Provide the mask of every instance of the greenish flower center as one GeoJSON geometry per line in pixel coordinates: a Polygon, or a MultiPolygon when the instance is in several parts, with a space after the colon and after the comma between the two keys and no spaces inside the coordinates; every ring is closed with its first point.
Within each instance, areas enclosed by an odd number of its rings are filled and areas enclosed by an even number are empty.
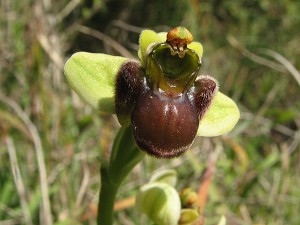
{"type": "Polygon", "coordinates": [[[181,58],[177,55],[172,54],[173,48],[167,43],[161,43],[154,46],[152,50],[147,59],[146,70],[146,75],[150,84],[151,84],[154,91],[157,90],[177,95],[184,93],[190,88],[198,74],[201,64],[200,59],[196,52],[188,48],[184,50],[185,54],[183,58],[181,58]]]}

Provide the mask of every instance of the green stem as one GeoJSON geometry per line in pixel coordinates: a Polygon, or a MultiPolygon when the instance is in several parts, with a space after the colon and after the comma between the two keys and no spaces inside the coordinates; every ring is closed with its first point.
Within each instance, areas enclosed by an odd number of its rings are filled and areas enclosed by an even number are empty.
{"type": "Polygon", "coordinates": [[[118,186],[113,185],[109,178],[107,168],[101,168],[101,188],[99,197],[98,212],[98,225],[112,225],[113,223],[113,211],[116,194],[117,194],[118,186]]]}
{"type": "Polygon", "coordinates": [[[118,189],[122,182],[129,173],[144,157],[145,153],[139,150],[136,145],[132,133],[130,126],[125,128],[121,127],[114,141],[111,155],[109,165],[103,163],[101,166],[101,188],[99,196],[98,211],[98,225],[113,225],[113,212],[114,204],[118,189]]]}

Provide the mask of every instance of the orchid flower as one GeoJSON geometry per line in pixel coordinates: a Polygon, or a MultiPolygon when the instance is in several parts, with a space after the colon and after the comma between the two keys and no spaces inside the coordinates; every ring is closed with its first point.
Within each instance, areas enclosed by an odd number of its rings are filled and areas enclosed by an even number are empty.
{"type": "Polygon", "coordinates": [[[238,108],[234,101],[219,91],[219,85],[216,79],[209,75],[201,75],[200,70],[202,61],[203,49],[201,43],[193,41],[191,33],[185,27],[177,27],[168,32],[157,33],[151,30],[144,30],[140,33],[138,56],[140,60],[98,53],[77,52],[67,62],[65,66],[65,74],[70,85],[79,96],[96,109],[117,115],[120,124],[124,127],[130,126],[136,143],[139,149],[144,151],[148,154],[160,158],[172,158],[180,155],[188,150],[197,136],[211,137],[225,134],[234,128],[240,116],[238,108]]]}

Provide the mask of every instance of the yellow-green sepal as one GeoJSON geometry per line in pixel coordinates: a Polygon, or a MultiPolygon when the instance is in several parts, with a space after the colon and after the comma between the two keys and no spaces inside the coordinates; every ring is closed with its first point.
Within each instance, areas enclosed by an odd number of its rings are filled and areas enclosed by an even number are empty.
{"type": "Polygon", "coordinates": [[[158,33],[157,33],[160,38],[162,42],[166,42],[167,38],[167,32],[160,32],[158,33]]]}
{"type": "Polygon", "coordinates": [[[138,55],[143,65],[146,59],[147,55],[147,50],[150,45],[154,43],[159,43],[163,42],[161,38],[157,33],[152,30],[143,30],[140,35],[139,42],[139,46],[138,55]]]}
{"type": "Polygon", "coordinates": [[[65,65],[64,70],[65,75],[70,86],[80,97],[92,106],[97,109],[104,112],[115,113],[114,100],[115,78],[117,74],[119,69],[124,62],[128,60],[127,58],[116,56],[112,56],[104,54],[91,53],[85,52],[79,52],[72,55],[65,65]]]}
{"type": "Polygon", "coordinates": [[[198,55],[201,60],[203,53],[203,47],[201,43],[199,42],[193,42],[189,44],[188,43],[187,48],[194,50],[198,55]]]}
{"type": "Polygon", "coordinates": [[[220,92],[217,92],[213,100],[211,105],[201,121],[200,122],[198,130],[197,135],[207,137],[218,136],[227,133],[232,130],[238,121],[240,117],[240,113],[238,108],[235,102],[230,98],[220,92]]]}

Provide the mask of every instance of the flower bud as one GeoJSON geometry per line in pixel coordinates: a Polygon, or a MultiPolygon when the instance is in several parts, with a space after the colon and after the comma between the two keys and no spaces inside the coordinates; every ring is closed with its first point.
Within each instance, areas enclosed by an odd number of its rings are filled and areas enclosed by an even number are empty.
{"type": "Polygon", "coordinates": [[[136,206],[138,210],[144,213],[154,222],[159,225],[177,225],[180,217],[181,203],[178,194],[174,188],[168,184],[160,182],[153,182],[142,186],[136,197],[136,206]]]}
{"type": "Polygon", "coordinates": [[[180,219],[178,225],[190,225],[194,223],[198,218],[199,216],[198,212],[194,209],[182,209],[181,212],[180,219]]]}
{"type": "Polygon", "coordinates": [[[182,202],[183,207],[193,207],[196,203],[198,198],[198,194],[195,192],[191,190],[193,189],[189,188],[186,188],[182,190],[180,194],[181,204],[182,202]]]}
{"type": "Polygon", "coordinates": [[[174,187],[176,184],[177,180],[176,171],[170,169],[168,170],[161,170],[154,173],[150,179],[150,182],[161,182],[166,183],[174,187]]]}

